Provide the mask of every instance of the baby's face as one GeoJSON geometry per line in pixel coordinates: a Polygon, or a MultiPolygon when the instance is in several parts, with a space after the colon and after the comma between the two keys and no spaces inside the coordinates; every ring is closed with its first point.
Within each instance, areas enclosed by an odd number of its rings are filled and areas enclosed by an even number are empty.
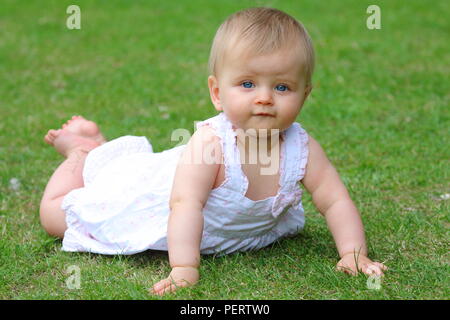
{"type": "Polygon", "coordinates": [[[285,130],[295,121],[308,94],[310,89],[306,87],[303,66],[296,50],[286,50],[260,56],[253,56],[243,59],[238,56],[234,57],[229,55],[224,60],[217,78],[210,76],[209,85],[212,100],[217,110],[224,112],[236,128],[246,129],[277,129],[281,131],[285,130]]]}

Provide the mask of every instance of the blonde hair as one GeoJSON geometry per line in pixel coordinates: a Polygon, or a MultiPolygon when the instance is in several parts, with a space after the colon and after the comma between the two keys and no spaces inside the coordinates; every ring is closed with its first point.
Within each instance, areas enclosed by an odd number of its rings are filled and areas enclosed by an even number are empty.
{"type": "Polygon", "coordinates": [[[210,53],[209,62],[209,68],[210,74],[216,76],[218,72],[219,66],[222,63],[227,51],[235,49],[240,45],[243,45],[247,54],[263,55],[275,52],[281,49],[291,48],[297,46],[303,53],[302,55],[306,79],[306,84],[310,86],[314,67],[314,51],[311,39],[303,25],[298,21],[289,15],[277,9],[261,7],[262,8],[251,8],[240,11],[233,14],[226,19],[218,29],[214,38],[210,53]]]}

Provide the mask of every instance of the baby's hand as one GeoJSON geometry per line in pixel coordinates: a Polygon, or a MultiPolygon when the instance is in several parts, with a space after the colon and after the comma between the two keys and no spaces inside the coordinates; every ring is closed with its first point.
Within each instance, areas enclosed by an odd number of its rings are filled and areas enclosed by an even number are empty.
{"type": "Polygon", "coordinates": [[[162,295],[168,292],[172,292],[176,291],[180,287],[185,287],[194,285],[199,279],[199,272],[197,268],[193,267],[174,267],[171,272],[168,278],[162,280],[155,284],[150,291],[153,294],[162,295]]]}
{"type": "Polygon", "coordinates": [[[378,276],[382,276],[384,271],[388,269],[384,264],[378,262],[374,262],[367,257],[360,254],[348,253],[341,258],[337,265],[337,270],[353,275],[355,275],[360,271],[368,275],[372,275],[374,274],[378,276]]]}

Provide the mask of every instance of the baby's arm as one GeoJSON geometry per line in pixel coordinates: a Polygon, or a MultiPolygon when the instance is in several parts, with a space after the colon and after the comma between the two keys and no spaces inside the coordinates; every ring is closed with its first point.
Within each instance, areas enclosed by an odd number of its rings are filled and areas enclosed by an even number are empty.
{"type": "Polygon", "coordinates": [[[198,268],[200,263],[200,246],[203,228],[203,219],[202,210],[208,198],[218,172],[222,155],[219,138],[215,135],[210,127],[201,127],[194,133],[180,159],[176,171],[169,204],[171,211],[168,224],[168,244],[169,258],[172,271],[167,279],[162,280],[153,286],[152,291],[157,294],[174,291],[177,287],[195,284],[199,278],[198,268]],[[211,149],[215,150],[214,157],[210,159],[211,149]]]}
{"type": "Polygon", "coordinates": [[[372,262],[367,256],[367,249],[365,240],[364,229],[359,212],[351,199],[345,186],[342,182],[336,170],[330,162],[319,144],[311,137],[309,137],[309,154],[305,177],[302,182],[306,189],[311,193],[313,201],[318,210],[325,216],[327,223],[335,241],[341,259],[338,263],[337,267],[341,270],[353,274],[357,273],[360,270],[368,274],[372,273],[381,274],[386,268],[383,264],[376,262],[372,262]]]}

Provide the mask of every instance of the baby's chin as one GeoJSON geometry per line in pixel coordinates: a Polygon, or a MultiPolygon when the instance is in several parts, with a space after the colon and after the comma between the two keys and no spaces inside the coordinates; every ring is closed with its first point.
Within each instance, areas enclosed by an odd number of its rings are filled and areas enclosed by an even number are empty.
{"type": "Polygon", "coordinates": [[[264,139],[271,138],[275,138],[279,137],[284,130],[277,128],[258,127],[246,128],[238,128],[234,126],[233,125],[233,129],[238,135],[245,136],[243,135],[253,138],[259,138],[264,139]]]}
{"type": "Polygon", "coordinates": [[[290,126],[285,127],[277,121],[272,121],[272,119],[268,119],[268,121],[250,121],[246,123],[237,123],[231,120],[232,128],[237,134],[238,131],[240,135],[244,135],[249,137],[262,138],[266,138],[280,136],[282,132],[286,130],[290,126]]]}

